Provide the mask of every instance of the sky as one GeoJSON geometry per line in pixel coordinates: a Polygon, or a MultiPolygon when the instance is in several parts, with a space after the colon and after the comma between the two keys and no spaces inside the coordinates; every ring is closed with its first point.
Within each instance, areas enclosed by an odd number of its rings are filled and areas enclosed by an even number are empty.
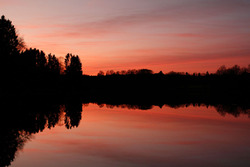
{"type": "Polygon", "coordinates": [[[163,71],[165,73],[170,71],[187,72],[191,73],[196,72],[214,72],[222,65],[229,67],[236,64],[246,67],[250,62],[250,0],[69,0],[0,0],[0,14],[11,20],[15,26],[20,36],[23,37],[27,47],[36,48],[42,50],[47,54],[51,53],[63,59],[68,52],[79,56],[82,62],[84,74],[95,75],[100,71],[137,69],[146,68],[151,69],[155,72],[163,71]]]}

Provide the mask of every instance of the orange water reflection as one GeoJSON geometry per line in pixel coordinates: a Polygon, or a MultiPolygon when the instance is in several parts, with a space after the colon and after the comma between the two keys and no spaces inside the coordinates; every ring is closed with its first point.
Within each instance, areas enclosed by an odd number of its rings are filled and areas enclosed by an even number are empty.
{"type": "Polygon", "coordinates": [[[83,106],[82,120],[77,128],[67,129],[61,123],[52,129],[46,129],[42,132],[34,135],[32,140],[26,143],[23,150],[12,164],[12,166],[39,166],[90,166],[94,167],[111,166],[250,166],[250,120],[247,115],[241,115],[237,118],[231,115],[227,115],[223,117],[216,111],[214,107],[192,107],[174,109],[166,106],[162,108],[154,107],[149,110],[130,110],[126,108],[101,108],[93,103],[87,106],[83,106]]]}

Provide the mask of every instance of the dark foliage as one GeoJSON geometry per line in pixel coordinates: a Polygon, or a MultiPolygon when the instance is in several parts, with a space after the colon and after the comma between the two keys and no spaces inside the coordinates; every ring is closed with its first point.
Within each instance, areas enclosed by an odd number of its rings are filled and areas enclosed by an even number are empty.
{"type": "Polygon", "coordinates": [[[236,65],[230,68],[226,68],[226,66],[222,65],[224,66],[222,66],[217,70],[216,74],[219,75],[240,75],[250,73],[250,65],[248,65],[248,68],[241,68],[240,66],[236,65]]]}
{"type": "Polygon", "coordinates": [[[44,52],[37,49],[33,49],[31,48],[28,50],[26,50],[21,53],[19,57],[21,64],[19,65],[21,65],[20,69],[21,73],[20,75],[30,75],[28,76],[37,75],[43,75],[44,77],[47,76],[47,77],[50,76],[60,75],[61,67],[58,58],[55,57],[55,55],[49,54],[47,57],[46,54],[44,52]]]}
{"type": "Polygon", "coordinates": [[[6,56],[13,56],[17,54],[24,46],[23,40],[20,38],[19,38],[17,34],[14,26],[10,20],[5,19],[5,16],[2,16],[0,20],[0,52],[1,56],[5,57],[6,56]]]}
{"type": "Polygon", "coordinates": [[[3,77],[9,75],[9,74],[12,75],[18,70],[17,65],[18,67],[18,55],[20,50],[24,48],[24,44],[22,39],[18,37],[14,26],[10,20],[5,19],[5,16],[2,16],[0,20],[0,56],[1,60],[0,73],[2,76],[3,77]]]}
{"type": "Polygon", "coordinates": [[[68,53],[65,58],[65,74],[69,76],[81,76],[82,74],[82,65],[78,56],[79,55],[73,55],[68,53]]]}
{"type": "Polygon", "coordinates": [[[59,61],[56,57],[57,56],[53,55],[49,54],[48,57],[48,61],[47,65],[48,71],[51,71],[49,72],[53,75],[59,75],[61,70],[61,67],[59,61]]]}

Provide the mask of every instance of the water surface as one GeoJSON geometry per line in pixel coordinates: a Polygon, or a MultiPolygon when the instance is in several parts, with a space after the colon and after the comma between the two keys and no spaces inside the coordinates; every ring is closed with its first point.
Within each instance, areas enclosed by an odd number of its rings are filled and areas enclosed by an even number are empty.
{"type": "Polygon", "coordinates": [[[21,167],[34,166],[38,167],[51,166],[68,167],[75,166],[107,167],[114,166],[124,167],[175,166],[236,166],[250,166],[250,122],[249,115],[245,114],[235,115],[217,111],[215,107],[199,106],[192,106],[176,108],[165,106],[161,108],[156,106],[151,109],[145,110],[127,108],[126,106],[118,107],[102,105],[90,104],[88,105],[82,105],[82,110],[77,114],[73,115],[65,110],[60,109],[60,114],[53,117],[56,123],[54,125],[47,120],[46,127],[34,133],[30,133],[26,134],[28,139],[23,142],[23,146],[18,149],[14,160],[11,164],[12,167],[21,167]]]}

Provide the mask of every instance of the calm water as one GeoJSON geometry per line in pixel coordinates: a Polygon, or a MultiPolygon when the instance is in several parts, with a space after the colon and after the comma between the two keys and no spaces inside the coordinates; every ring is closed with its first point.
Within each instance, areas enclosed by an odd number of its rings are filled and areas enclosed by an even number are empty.
{"type": "MultiPolygon", "coordinates": [[[[241,114],[236,117],[222,111],[220,113],[213,107],[197,107],[191,106],[174,109],[166,106],[162,108],[154,107],[148,110],[132,109],[117,107],[106,107],[106,105],[101,107],[95,104],[90,104],[87,106],[82,104],[82,112],[71,116],[65,109],[60,109],[60,113],[48,119],[54,119],[55,122],[47,120],[46,124],[46,128],[40,128],[39,132],[19,132],[24,133],[22,143],[16,151],[14,160],[11,164],[12,167],[27,167],[31,166],[42,167],[46,166],[59,167],[78,167],[82,166],[101,167],[108,167],[117,166],[121,167],[174,166],[216,166],[220,167],[225,166],[250,166],[250,120],[248,114],[241,114]]],[[[35,125],[30,124],[30,126],[39,126],[35,125]]]]}

